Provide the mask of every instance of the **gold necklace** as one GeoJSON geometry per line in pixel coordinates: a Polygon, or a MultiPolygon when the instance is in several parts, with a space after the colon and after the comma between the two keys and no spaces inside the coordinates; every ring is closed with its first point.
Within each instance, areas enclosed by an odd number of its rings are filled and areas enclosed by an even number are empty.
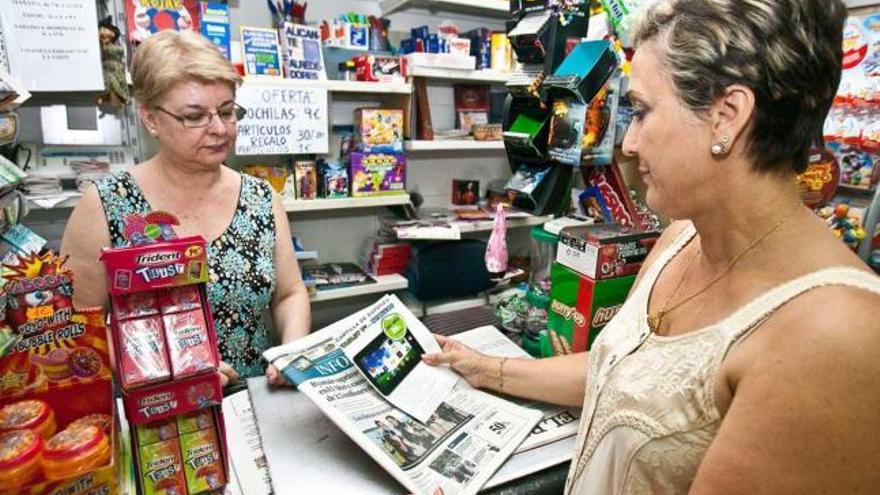
{"type": "Polygon", "coordinates": [[[700,252],[699,247],[688,261],[678,283],[659,311],[653,315],[649,315],[647,319],[650,330],[654,333],[658,332],[664,316],[705,292],[713,286],[732,270],[734,266],[741,258],[789,220],[794,215],[789,215],[784,219],[777,222],[765,232],[753,240],[735,255],[720,274],[710,281],[707,285],[679,301],[671,307],[668,306],[670,302],[676,294],[684,281],[687,272],[692,262],[700,252]]]}

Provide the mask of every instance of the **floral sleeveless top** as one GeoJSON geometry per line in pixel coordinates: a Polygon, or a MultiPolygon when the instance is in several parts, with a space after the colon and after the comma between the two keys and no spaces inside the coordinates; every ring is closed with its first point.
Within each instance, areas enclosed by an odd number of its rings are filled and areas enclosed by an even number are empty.
{"type": "MultiPolygon", "coordinates": [[[[243,377],[258,376],[265,371],[261,359],[262,352],[274,344],[263,322],[263,314],[268,307],[275,290],[275,265],[274,260],[275,234],[271,187],[267,182],[242,174],[238,204],[230,224],[218,238],[208,244],[208,261],[210,277],[207,290],[217,334],[221,359],[228,363],[243,377]]],[[[123,236],[124,218],[131,213],[145,213],[152,210],[132,175],[127,171],[96,181],[97,190],[108,222],[112,246],[117,247],[126,244],[123,236]]]]}

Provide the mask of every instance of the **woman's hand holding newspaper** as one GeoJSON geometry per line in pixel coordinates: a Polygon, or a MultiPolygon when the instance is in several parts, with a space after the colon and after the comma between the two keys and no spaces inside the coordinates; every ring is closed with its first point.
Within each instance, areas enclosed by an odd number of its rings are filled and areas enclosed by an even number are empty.
{"type": "Polygon", "coordinates": [[[435,333],[435,337],[443,352],[432,354],[425,354],[422,358],[425,363],[434,366],[442,364],[447,364],[464,378],[470,385],[476,388],[489,388],[497,384],[498,379],[499,359],[482,354],[455,340],[435,333]]]}

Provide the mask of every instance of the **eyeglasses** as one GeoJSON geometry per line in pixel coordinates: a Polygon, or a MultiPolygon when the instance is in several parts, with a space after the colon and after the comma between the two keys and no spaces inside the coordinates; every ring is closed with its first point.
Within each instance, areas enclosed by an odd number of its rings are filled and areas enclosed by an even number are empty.
{"type": "Polygon", "coordinates": [[[182,115],[175,114],[159,106],[154,107],[178,121],[184,128],[200,128],[209,126],[215,114],[221,122],[229,124],[235,123],[243,118],[246,114],[246,109],[235,103],[232,107],[221,109],[216,112],[211,112],[203,110],[197,110],[188,112],[182,115]]]}

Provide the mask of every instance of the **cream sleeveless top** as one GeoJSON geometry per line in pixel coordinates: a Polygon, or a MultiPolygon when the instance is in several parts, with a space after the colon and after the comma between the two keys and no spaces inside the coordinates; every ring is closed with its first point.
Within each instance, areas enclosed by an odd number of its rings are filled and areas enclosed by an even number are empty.
{"type": "Polygon", "coordinates": [[[661,270],[696,234],[694,227],[690,224],[657,259],[616,316],[596,339],[590,352],[585,400],[575,452],[566,485],[566,493],[575,495],[660,494],[686,494],[708,447],[718,431],[722,417],[716,406],[713,387],[717,370],[730,349],[748,336],[760,321],[793,297],[819,286],[834,285],[854,286],[880,294],[880,278],[852,268],[828,268],[806,275],[778,286],[735,311],[731,316],[715,324],[683,335],[664,337],[650,333],[646,318],[649,295],[661,270]]]}

